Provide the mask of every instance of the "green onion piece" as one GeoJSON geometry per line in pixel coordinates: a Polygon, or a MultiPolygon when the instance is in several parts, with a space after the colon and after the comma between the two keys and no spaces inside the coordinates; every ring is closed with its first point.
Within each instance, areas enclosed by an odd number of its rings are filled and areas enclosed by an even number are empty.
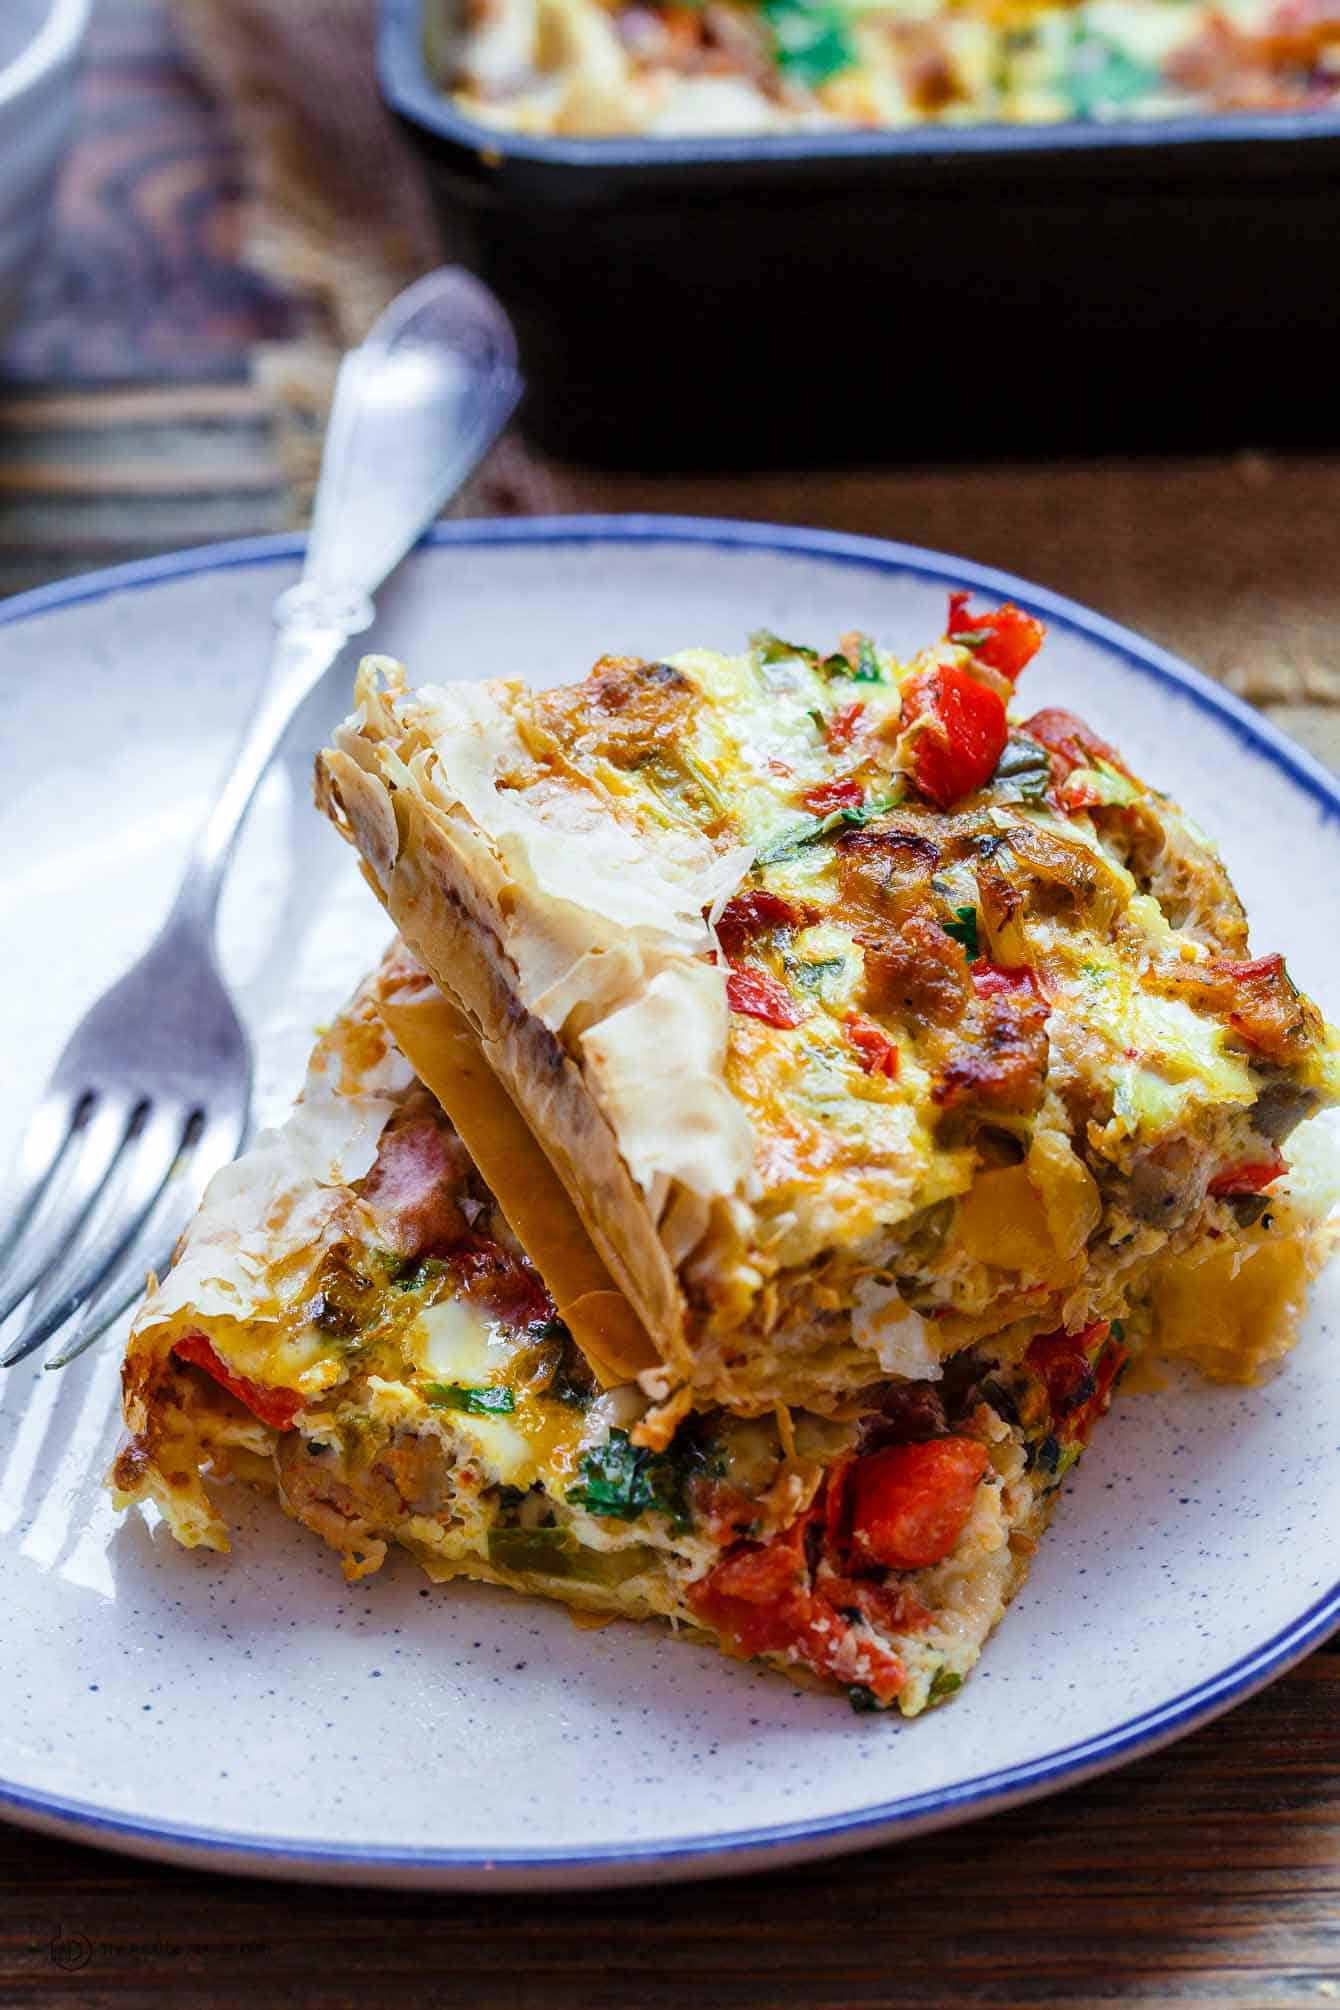
{"type": "Polygon", "coordinates": [[[495,1567],[519,1574],[531,1574],[615,1586],[645,1570],[657,1554],[652,1548],[639,1543],[614,1551],[597,1551],[579,1543],[570,1530],[553,1527],[541,1528],[508,1527],[491,1529],[488,1538],[488,1559],[495,1567]]]}
{"type": "Polygon", "coordinates": [[[811,818],[784,831],[762,848],[755,856],[754,865],[761,866],[776,863],[794,856],[798,850],[821,839],[844,826],[858,828],[898,807],[901,800],[901,789],[899,794],[874,804],[840,808],[820,818],[811,818]]]}

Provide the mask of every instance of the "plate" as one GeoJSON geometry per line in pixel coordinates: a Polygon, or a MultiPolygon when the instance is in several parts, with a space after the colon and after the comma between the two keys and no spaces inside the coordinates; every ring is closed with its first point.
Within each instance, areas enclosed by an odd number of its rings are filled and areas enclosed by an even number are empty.
{"type": "MultiPolygon", "coordinates": [[[[25,1363],[0,1388],[0,1812],[18,1822],[140,1854],[252,1873],[455,1888],[600,1886],[775,1866],[909,1835],[1068,1785],[1178,1736],[1276,1676],[1340,1623],[1333,1531],[1340,1522],[1340,1265],[1317,1296],[1299,1349],[1265,1386],[1246,1391],[1188,1383],[1120,1401],[1072,1482],[1030,1578],[960,1699],[912,1724],[865,1716],[652,1625],[579,1632],[562,1610],[481,1586],[428,1587],[407,1558],[351,1588],[330,1553],[270,1504],[237,1491],[233,1556],[183,1552],[150,1517],[115,1517],[98,1483],[115,1441],[116,1342],[59,1376],[25,1363]]],[[[1340,930],[1320,926],[1316,892],[1340,881],[1340,789],[1328,774],[1218,687],[1107,621],[1019,581],[958,560],[873,541],[755,526],[634,518],[449,524],[415,553],[385,593],[372,644],[405,656],[417,680],[518,672],[540,682],[579,678],[600,652],[662,654],[695,643],[736,650],[757,626],[822,642],[858,626],[906,654],[941,630],[947,584],[1015,598],[1049,622],[1050,642],[1028,678],[1029,704],[1064,703],[1090,717],[1219,839],[1264,947],[1283,947],[1299,980],[1324,999],[1340,1000],[1340,930]]],[[[171,896],[181,853],[258,687],[274,596],[296,576],[298,544],[269,540],[135,566],[39,591],[0,608],[0,686],[8,697],[0,763],[0,850],[10,981],[0,999],[5,1054],[20,1057],[0,1119],[0,1150],[7,1156],[69,1026],[150,937],[171,896]]],[[[221,955],[259,1045],[258,1116],[283,1114],[315,1028],[379,950],[387,927],[345,848],[310,807],[311,753],[347,704],[353,663],[345,661],[306,706],[244,832],[221,912],[221,955]]]]}

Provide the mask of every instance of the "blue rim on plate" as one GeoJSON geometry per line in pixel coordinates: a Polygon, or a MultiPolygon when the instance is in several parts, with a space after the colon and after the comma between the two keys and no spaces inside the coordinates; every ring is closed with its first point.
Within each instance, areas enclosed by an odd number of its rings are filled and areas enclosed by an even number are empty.
{"type": "MultiPolygon", "coordinates": [[[[506,1883],[510,1872],[598,1874],[669,1877],[767,1868],[806,1844],[826,1846],[833,1853],[889,1841],[929,1825],[946,1826],[1081,1782],[1127,1758],[1145,1755],[1232,1707],[1286,1671],[1340,1627],[1340,1580],[1287,1627],[1212,1678],[1098,1735],[1021,1764],[846,1814],[741,1831],[598,1848],[496,1852],[369,1845],[354,1849],[302,1839],[268,1839],[179,1823],[165,1825],[112,1814],[76,1799],[30,1792],[0,1778],[0,1816],[102,1846],[262,1875],[312,1875],[471,1872],[506,1883]]],[[[464,521],[438,525],[423,542],[434,546],[677,543],[770,551],[913,575],[1011,599],[1053,624],[1093,639],[1139,674],[1182,693],[1224,723],[1313,799],[1326,819],[1340,819],[1340,781],[1255,711],[1211,679],[1118,624],[1004,571],[912,546],[851,535],[737,521],[655,516],[593,516],[464,521]]],[[[274,536],[205,547],[109,569],[34,590],[0,603],[0,627],[116,592],[165,584],[192,574],[301,558],[302,538],[274,536]]]]}

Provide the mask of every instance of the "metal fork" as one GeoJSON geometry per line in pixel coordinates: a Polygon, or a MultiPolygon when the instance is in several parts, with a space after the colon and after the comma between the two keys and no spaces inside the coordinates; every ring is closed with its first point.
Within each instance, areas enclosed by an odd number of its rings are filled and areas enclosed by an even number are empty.
{"type": "Polygon", "coordinates": [[[35,1292],[22,1332],[0,1363],[14,1366],[83,1312],[69,1345],[46,1366],[61,1367],[92,1344],[138,1292],[148,1269],[165,1265],[177,1230],[195,1207],[209,1179],[240,1150],[248,1129],[252,1070],[250,1043],[216,965],[214,923],[223,877],[251,800],[297,708],[353,637],[373,621],[372,594],[473,469],[515,408],[521,389],[511,325],[488,290],[459,269],[448,268],[420,280],[387,309],[364,344],[346,356],[339,371],[303,576],[276,604],[277,635],[268,679],[224,786],[196,841],[173,909],[149,952],[88,1012],[62,1054],[21,1145],[17,1199],[0,1237],[0,1326],[35,1292]]]}

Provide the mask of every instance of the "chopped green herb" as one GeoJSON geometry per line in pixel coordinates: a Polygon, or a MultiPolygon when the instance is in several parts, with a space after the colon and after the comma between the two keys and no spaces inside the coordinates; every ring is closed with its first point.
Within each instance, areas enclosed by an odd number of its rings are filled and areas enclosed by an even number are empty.
{"type": "Polygon", "coordinates": [[[841,652],[836,652],[822,659],[819,665],[820,671],[828,681],[834,678],[851,678],[853,674],[852,666],[846,655],[841,652]]]}
{"type": "Polygon", "coordinates": [[[845,957],[838,957],[801,961],[789,958],[783,958],[785,970],[802,988],[812,991],[820,989],[825,979],[844,970],[846,966],[845,957]]]}
{"type": "Polygon", "coordinates": [[[568,1491],[567,1500],[595,1514],[616,1519],[632,1520],[649,1510],[659,1511],[678,1521],[683,1515],[682,1482],[673,1457],[633,1445],[626,1431],[613,1429],[607,1442],[586,1452],[580,1461],[580,1483],[568,1491]]]}
{"type": "Polygon", "coordinates": [[[1080,120],[1110,117],[1123,107],[1159,88],[1159,73],[1083,22],[1075,29],[1065,81],[1070,97],[1073,115],[1080,120]]]}
{"type": "Polygon", "coordinates": [[[901,800],[901,793],[877,803],[837,809],[820,818],[813,818],[789,827],[757,852],[754,862],[756,867],[776,863],[792,857],[802,848],[818,841],[844,826],[860,828],[872,820],[897,808],[901,800]]]}
{"type": "Polygon", "coordinates": [[[827,717],[818,707],[808,708],[808,715],[822,737],[826,738],[827,730],[827,717]]]}
{"type": "Polygon", "coordinates": [[[512,1413],[515,1408],[514,1390],[505,1385],[477,1387],[453,1383],[430,1383],[424,1388],[427,1399],[434,1408],[458,1411],[480,1416],[493,1416],[512,1413]]]}
{"type": "Polygon", "coordinates": [[[626,1431],[613,1428],[606,1443],[586,1451],[579,1464],[579,1483],[567,1492],[566,1499],[593,1514],[618,1520],[634,1520],[649,1510],[667,1515],[674,1533],[685,1533],[691,1525],[686,1496],[688,1480],[696,1473],[719,1471],[719,1460],[693,1431],[692,1424],[681,1428],[672,1447],[664,1453],[633,1445],[626,1431]]]}
{"type": "Polygon", "coordinates": [[[935,1705],[945,1700],[961,1688],[963,1679],[960,1674],[942,1667],[936,1673],[930,1686],[927,1700],[929,1705],[935,1705]]]}
{"type": "Polygon", "coordinates": [[[394,1279],[394,1289],[404,1293],[420,1291],[429,1283],[448,1274],[451,1266],[441,1258],[415,1259],[401,1269],[394,1279]]]}
{"type": "Polygon", "coordinates": [[[945,932],[962,946],[969,962],[976,961],[979,953],[977,908],[970,904],[954,908],[955,919],[943,924],[945,932]]]}
{"type": "Polygon", "coordinates": [[[767,630],[760,630],[751,635],[751,646],[762,665],[770,665],[798,658],[811,664],[818,664],[818,654],[814,649],[790,643],[767,630]]]}
{"type": "Polygon", "coordinates": [[[884,1714],[890,1706],[880,1702],[869,1688],[860,1684],[852,1684],[847,1689],[847,1699],[852,1710],[859,1714],[873,1713],[884,1714]]]}
{"type": "Polygon", "coordinates": [[[763,0],[761,11],[771,31],[777,62],[785,77],[803,88],[814,88],[853,64],[856,56],[845,13],[830,0],[763,0]]]}
{"type": "Polygon", "coordinates": [[[865,636],[859,638],[858,659],[854,678],[859,682],[885,682],[877,653],[871,640],[865,636]]]}

